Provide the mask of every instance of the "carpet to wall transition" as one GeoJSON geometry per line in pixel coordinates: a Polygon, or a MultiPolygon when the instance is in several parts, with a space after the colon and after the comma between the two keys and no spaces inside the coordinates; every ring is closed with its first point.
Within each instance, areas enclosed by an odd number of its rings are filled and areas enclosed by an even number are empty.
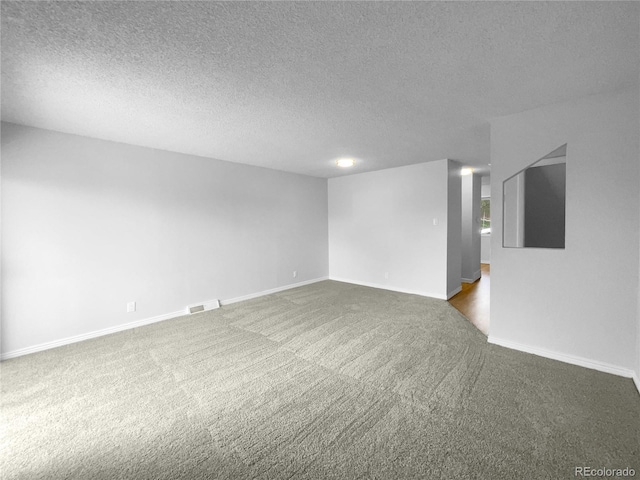
{"type": "Polygon", "coordinates": [[[199,313],[2,362],[0,471],[3,479],[432,479],[459,479],[574,478],[575,466],[598,468],[634,468],[640,476],[640,399],[631,380],[490,345],[484,336],[445,301],[327,281],[199,313]]]}

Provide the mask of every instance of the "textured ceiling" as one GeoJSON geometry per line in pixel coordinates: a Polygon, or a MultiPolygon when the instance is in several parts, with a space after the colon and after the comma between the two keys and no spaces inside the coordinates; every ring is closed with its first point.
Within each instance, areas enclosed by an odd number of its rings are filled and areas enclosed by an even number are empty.
{"type": "Polygon", "coordinates": [[[446,158],[477,166],[489,163],[489,127],[486,119],[590,94],[638,85],[640,4],[633,2],[210,2],[2,2],[2,120],[110,140],[325,177],[446,158]],[[357,158],[355,170],[338,170],[333,161],[343,155],[357,158]]]}

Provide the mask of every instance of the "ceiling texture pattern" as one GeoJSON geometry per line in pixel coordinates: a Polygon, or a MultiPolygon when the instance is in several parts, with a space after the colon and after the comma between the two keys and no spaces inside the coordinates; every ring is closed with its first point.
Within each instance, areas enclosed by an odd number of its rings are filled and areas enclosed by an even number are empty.
{"type": "Polygon", "coordinates": [[[640,4],[631,2],[65,2],[2,2],[2,117],[5,121],[109,140],[324,177],[360,172],[447,158],[478,166],[490,163],[488,119],[570,99],[638,85],[640,4]],[[337,170],[334,159],[344,156],[357,158],[355,169],[337,170]]]}

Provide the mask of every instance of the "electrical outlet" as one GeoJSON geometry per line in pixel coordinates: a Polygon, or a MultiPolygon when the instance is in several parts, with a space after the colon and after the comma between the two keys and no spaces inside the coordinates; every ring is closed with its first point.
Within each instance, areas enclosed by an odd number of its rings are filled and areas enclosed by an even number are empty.
{"type": "Polygon", "coordinates": [[[297,278],[297,271],[294,270],[293,273],[293,278],[297,278]]]}
{"type": "Polygon", "coordinates": [[[135,312],[136,310],[136,303],[135,301],[133,302],[128,302],[127,305],[127,313],[135,312]]]}

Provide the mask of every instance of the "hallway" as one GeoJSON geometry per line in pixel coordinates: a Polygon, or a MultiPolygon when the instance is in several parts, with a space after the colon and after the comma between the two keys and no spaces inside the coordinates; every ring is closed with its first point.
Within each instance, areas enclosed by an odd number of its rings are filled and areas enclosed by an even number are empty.
{"type": "Polygon", "coordinates": [[[488,335],[489,328],[490,300],[490,264],[481,264],[481,278],[472,284],[462,283],[462,291],[457,294],[449,300],[450,304],[463,314],[469,321],[485,335],[488,335]]]}

